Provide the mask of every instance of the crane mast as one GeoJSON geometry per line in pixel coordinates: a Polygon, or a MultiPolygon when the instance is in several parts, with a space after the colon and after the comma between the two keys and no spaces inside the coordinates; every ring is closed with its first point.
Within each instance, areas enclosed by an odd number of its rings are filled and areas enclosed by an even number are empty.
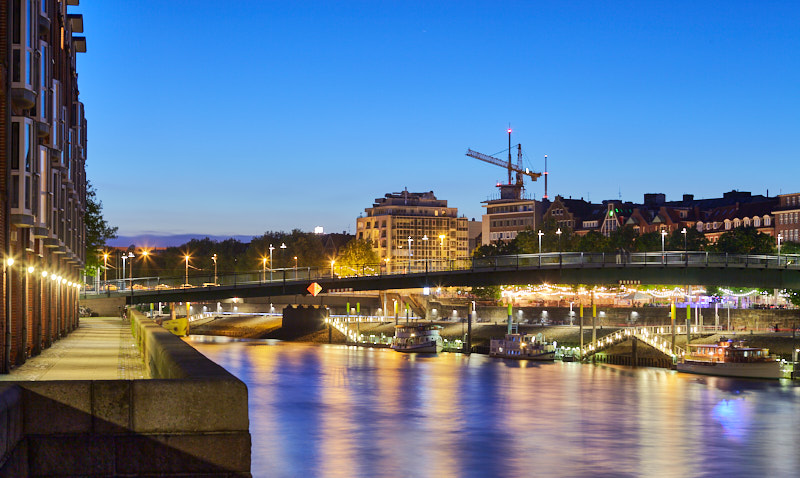
{"type": "Polygon", "coordinates": [[[467,150],[466,155],[473,158],[501,167],[506,168],[508,172],[508,181],[507,185],[498,185],[501,189],[501,197],[505,199],[521,199],[524,186],[523,177],[528,176],[531,180],[535,181],[543,174],[535,172],[523,167],[521,144],[517,144],[517,165],[513,164],[512,160],[511,131],[509,127],[508,132],[509,138],[508,159],[507,161],[469,149],[467,150]],[[516,173],[515,178],[516,182],[512,183],[512,172],[516,173]]]}

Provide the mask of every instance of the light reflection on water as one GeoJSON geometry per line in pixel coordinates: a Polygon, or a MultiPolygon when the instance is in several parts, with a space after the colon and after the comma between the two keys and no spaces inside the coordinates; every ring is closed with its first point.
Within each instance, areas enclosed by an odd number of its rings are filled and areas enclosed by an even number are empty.
{"type": "Polygon", "coordinates": [[[442,354],[430,356],[397,353],[391,350],[261,341],[212,340],[192,337],[189,343],[244,381],[249,389],[253,476],[475,476],[745,476],[796,476],[800,460],[794,450],[800,436],[800,386],[787,383],[694,376],[658,369],[632,369],[576,364],[497,360],[480,355],[442,354]]]}

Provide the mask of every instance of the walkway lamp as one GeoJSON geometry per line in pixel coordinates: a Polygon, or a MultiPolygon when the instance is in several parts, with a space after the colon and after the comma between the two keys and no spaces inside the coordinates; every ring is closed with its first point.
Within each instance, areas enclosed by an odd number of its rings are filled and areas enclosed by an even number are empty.
{"type": "Polygon", "coordinates": [[[273,261],[272,263],[273,252],[275,248],[272,244],[270,244],[269,249],[270,254],[269,254],[270,274],[270,280],[272,281],[273,276],[272,271],[273,267],[272,269],[273,261]]]}
{"type": "Polygon", "coordinates": [[[104,282],[107,288],[107,264],[109,255],[106,251],[103,255],[104,263],[104,282]]]}
{"type": "Polygon", "coordinates": [[[267,260],[269,260],[265,257],[262,257],[262,281],[263,283],[266,279],[266,268],[267,260]]]}
{"type": "MultiPolygon", "coordinates": [[[[286,243],[282,243],[280,247],[280,250],[281,248],[284,252],[287,247],[285,244],[286,243]]],[[[284,267],[285,265],[285,259],[284,261],[284,267]]]]}
{"type": "Polygon", "coordinates": [[[559,253],[561,253],[561,248],[560,239],[562,232],[560,228],[558,228],[556,232],[556,233],[558,237],[558,241],[559,253]]]}
{"type": "Polygon", "coordinates": [[[783,238],[782,234],[779,233],[777,236],[777,241],[778,261],[778,265],[780,265],[781,244],[783,238]]]}
{"type": "Polygon", "coordinates": [[[334,276],[334,270],[335,260],[331,260],[331,278],[335,277],[334,276]]]}
{"type": "Polygon", "coordinates": [[[684,236],[685,262],[688,267],[688,252],[687,239],[688,233],[686,227],[684,227],[681,232],[684,236]]]}
{"type": "Polygon", "coordinates": [[[122,284],[122,288],[124,291],[124,280],[126,265],[126,261],[129,257],[129,254],[123,254],[121,255],[122,263],[122,279],[123,279],[122,284]]]}
{"type": "Polygon", "coordinates": [[[427,246],[428,236],[425,234],[422,238],[423,242],[424,240],[424,245],[423,250],[425,258],[426,270],[427,270],[428,255],[429,257],[427,246]]]}
{"type": "Polygon", "coordinates": [[[217,255],[215,252],[211,258],[214,264],[214,284],[217,285],[217,255]]]}
{"type": "Polygon", "coordinates": [[[294,272],[295,280],[297,280],[298,259],[298,257],[296,256],[294,256],[294,263],[295,261],[294,268],[294,272]]]}
{"type": "Polygon", "coordinates": [[[131,253],[130,250],[127,255],[130,260],[131,260],[129,273],[130,283],[130,284],[132,288],[132,283],[133,269],[134,263],[133,258],[134,260],[135,256],[132,251],[131,253]]]}
{"type": "Polygon", "coordinates": [[[408,254],[409,260],[408,258],[409,264],[409,271],[410,273],[411,264],[413,253],[411,247],[411,243],[413,242],[413,238],[409,235],[407,239],[408,243],[408,254]]]}
{"type": "Polygon", "coordinates": [[[666,230],[661,229],[661,236],[662,256],[662,265],[665,261],[665,238],[667,234],[666,230]]]}
{"type": "Polygon", "coordinates": [[[538,238],[539,250],[539,254],[543,253],[542,252],[542,237],[544,234],[540,229],[537,234],[538,238]]]}
{"type": "Polygon", "coordinates": [[[188,281],[188,272],[190,256],[187,253],[184,257],[185,261],[185,280],[184,284],[189,284],[188,281]]]}

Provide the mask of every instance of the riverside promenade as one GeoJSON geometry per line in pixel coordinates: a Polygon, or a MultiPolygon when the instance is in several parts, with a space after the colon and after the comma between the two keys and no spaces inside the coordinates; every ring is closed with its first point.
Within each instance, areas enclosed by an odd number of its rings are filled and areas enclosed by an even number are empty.
{"type": "Polygon", "coordinates": [[[143,358],[132,335],[130,323],[118,317],[81,318],[77,329],[57,342],[37,356],[30,358],[22,365],[14,369],[7,375],[0,375],[0,381],[40,381],[63,380],[132,380],[148,378],[145,368],[143,358]]]}
{"type": "Polygon", "coordinates": [[[0,432],[0,476],[62,477],[85,476],[241,477],[250,478],[250,443],[247,389],[245,384],[179,338],[136,311],[130,310],[131,323],[115,317],[82,318],[77,329],[5,376],[0,376],[0,423],[6,423],[0,432]]]}

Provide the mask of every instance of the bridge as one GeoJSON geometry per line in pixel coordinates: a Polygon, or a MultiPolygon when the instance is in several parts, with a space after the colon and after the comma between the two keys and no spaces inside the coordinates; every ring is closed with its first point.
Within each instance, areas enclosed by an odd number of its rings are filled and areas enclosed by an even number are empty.
{"type": "MultiPolygon", "coordinates": [[[[108,283],[94,294],[125,296],[128,304],[188,301],[192,302],[220,300],[232,298],[265,297],[308,294],[307,287],[314,281],[322,287],[322,292],[341,291],[353,292],[398,289],[415,289],[427,287],[476,286],[547,283],[601,285],[624,283],[643,284],[736,286],[775,289],[800,289],[800,255],[743,255],[701,252],[629,253],[603,253],[569,252],[562,253],[525,254],[476,258],[454,261],[416,260],[404,266],[366,265],[353,268],[292,268],[225,275],[215,278],[207,276],[191,276],[192,280],[199,285],[182,284],[182,279],[139,278],[124,282],[127,290],[108,291],[108,283]]],[[[85,291],[86,296],[91,296],[92,291],[85,291]]]]}

